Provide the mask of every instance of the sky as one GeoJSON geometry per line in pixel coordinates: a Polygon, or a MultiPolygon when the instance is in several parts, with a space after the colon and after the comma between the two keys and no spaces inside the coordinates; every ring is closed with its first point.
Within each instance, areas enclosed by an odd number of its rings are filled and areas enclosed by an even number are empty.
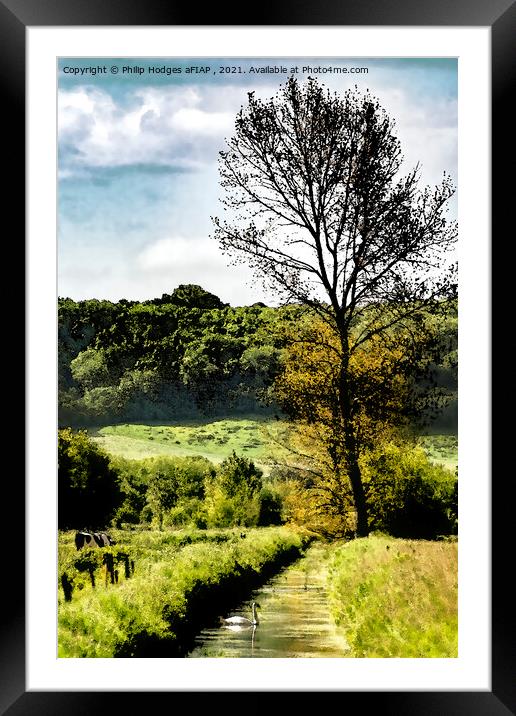
{"type": "MultiPolygon", "coordinates": [[[[418,161],[421,166],[421,185],[439,183],[445,171],[457,184],[457,63],[456,59],[250,58],[96,58],[60,58],[58,70],[58,293],[75,299],[148,300],[171,292],[180,284],[197,283],[232,305],[246,305],[259,301],[275,306],[275,297],[266,291],[245,266],[232,266],[213,237],[212,216],[222,216],[217,160],[232,132],[236,115],[251,90],[264,99],[274,96],[296,66],[299,80],[312,76],[332,90],[343,91],[356,85],[362,91],[370,90],[394,120],[404,156],[402,172],[407,173],[418,161]],[[287,72],[250,72],[259,68],[286,68],[287,72]],[[367,67],[368,73],[350,72],[354,68],[367,67]],[[348,73],[334,71],[347,67],[348,73]]],[[[450,205],[450,218],[456,217],[456,196],[450,205]]]]}

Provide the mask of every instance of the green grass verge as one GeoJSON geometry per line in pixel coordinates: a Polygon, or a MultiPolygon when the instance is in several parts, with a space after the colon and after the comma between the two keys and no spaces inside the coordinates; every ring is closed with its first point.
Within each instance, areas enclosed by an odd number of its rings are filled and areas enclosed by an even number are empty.
{"type": "Polygon", "coordinates": [[[337,624],[343,627],[354,657],[404,657],[409,658],[432,657],[450,658],[457,657],[458,644],[457,583],[457,543],[404,540],[376,535],[357,540],[336,548],[329,570],[329,589],[331,610],[337,624]]]}
{"type": "MultiPolygon", "coordinates": [[[[226,605],[238,602],[276,570],[298,556],[309,540],[306,535],[284,527],[246,530],[246,539],[240,539],[240,530],[197,532],[206,538],[184,543],[185,533],[140,532],[112,535],[120,539],[115,547],[129,550],[135,559],[135,570],[131,577],[112,585],[105,585],[100,573],[94,589],[84,580],[82,588],[74,592],[71,601],[65,602],[62,587],[58,588],[58,657],[82,657],[183,656],[191,641],[192,635],[213,617],[224,612],[226,605]]],[[[60,574],[72,558],[71,543],[73,535],[68,533],[60,537],[60,574]]]]}

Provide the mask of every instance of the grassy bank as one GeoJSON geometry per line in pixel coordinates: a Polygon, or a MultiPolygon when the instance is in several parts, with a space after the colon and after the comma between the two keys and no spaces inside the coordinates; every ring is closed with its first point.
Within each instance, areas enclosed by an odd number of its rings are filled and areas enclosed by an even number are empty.
{"type": "MultiPolygon", "coordinates": [[[[134,573],[115,584],[106,584],[99,566],[95,589],[85,579],[81,589],[74,590],[71,602],[66,602],[62,588],[58,591],[58,652],[60,657],[79,657],[182,656],[188,648],[193,634],[205,623],[245,597],[249,591],[300,554],[308,539],[300,533],[286,528],[263,528],[245,531],[245,539],[239,531],[217,531],[182,533],[136,532],[113,535],[119,540],[115,549],[126,550],[134,561],[134,573]]],[[[60,575],[74,557],[71,532],[60,537],[60,575]]]]}
{"type": "Polygon", "coordinates": [[[337,624],[343,627],[354,657],[405,657],[409,658],[430,657],[457,657],[458,641],[457,586],[457,543],[404,540],[375,535],[346,544],[336,548],[330,568],[329,583],[331,609],[337,624]]]}

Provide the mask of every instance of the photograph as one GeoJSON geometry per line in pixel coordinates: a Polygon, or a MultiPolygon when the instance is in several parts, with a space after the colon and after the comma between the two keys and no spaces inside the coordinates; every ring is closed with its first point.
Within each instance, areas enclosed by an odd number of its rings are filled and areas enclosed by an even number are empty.
{"type": "Polygon", "coordinates": [[[91,56],[57,58],[57,450],[57,660],[109,658],[246,659],[459,659],[459,433],[458,348],[459,316],[458,57],[275,56],[91,56]]]}
{"type": "Polygon", "coordinates": [[[510,482],[491,463],[502,435],[491,427],[491,334],[494,251],[511,208],[511,183],[501,179],[511,160],[509,90],[514,62],[514,1],[408,3],[370,8],[358,3],[256,9],[252,23],[214,6],[198,17],[188,7],[136,0],[120,4],[0,0],[8,176],[4,203],[19,219],[25,253],[26,384],[25,480],[8,477],[7,507],[16,512],[23,542],[5,552],[6,596],[0,653],[0,714],[50,713],[82,716],[116,710],[173,708],[182,691],[211,707],[229,708],[226,692],[257,694],[256,703],[275,703],[276,693],[337,693],[351,706],[399,716],[456,714],[505,716],[515,710],[513,637],[510,628],[510,482]]]}

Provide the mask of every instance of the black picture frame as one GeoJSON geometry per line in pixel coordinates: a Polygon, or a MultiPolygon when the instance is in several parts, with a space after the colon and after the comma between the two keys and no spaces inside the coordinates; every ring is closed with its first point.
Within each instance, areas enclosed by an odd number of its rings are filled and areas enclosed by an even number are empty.
{"type": "MultiPolygon", "coordinates": [[[[319,2],[284,0],[276,3],[247,5],[248,17],[227,5],[199,5],[151,0],[0,0],[0,79],[7,123],[4,138],[4,169],[8,169],[10,179],[4,190],[4,204],[15,219],[9,245],[24,264],[25,170],[25,29],[34,26],[157,25],[223,25],[461,26],[482,26],[491,28],[492,52],[492,236],[501,244],[511,226],[509,217],[515,185],[503,172],[504,166],[515,167],[514,154],[513,116],[508,112],[510,92],[515,86],[516,5],[513,0],[378,0],[374,4],[363,0],[319,2]]],[[[492,491],[492,691],[400,692],[344,692],[342,707],[376,709],[382,714],[413,715],[477,714],[497,716],[516,712],[516,671],[514,627],[510,627],[515,601],[505,582],[511,569],[513,534],[509,515],[514,503],[510,498],[511,481],[507,467],[507,479],[493,470],[492,491]]],[[[158,698],[177,705],[178,692],[27,692],[25,685],[25,585],[23,510],[16,511],[15,540],[4,539],[2,572],[9,577],[3,589],[7,604],[0,613],[0,712],[14,716],[25,714],[90,714],[106,711],[149,710],[158,698]]],[[[493,251],[492,266],[498,278],[491,291],[492,305],[501,310],[503,286],[511,285],[508,263],[499,260],[493,251]]],[[[19,470],[4,474],[9,491],[5,507],[25,504],[25,485],[19,470]]],[[[242,700],[229,701],[223,692],[210,693],[210,708],[228,708],[242,700]]],[[[21,324],[19,298],[6,328],[14,334],[21,324]]],[[[493,434],[493,456],[504,447],[500,425],[493,434]]],[[[252,706],[259,707],[270,695],[266,692],[257,692],[252,706]]],[[[311,702],[311,693],[302,693],[307,705],[311,702]]],[[[209,694],[198,692],[195,700],[209,694]]],[[[493,332],[493,348],[497,334],[493,332]]]]}

